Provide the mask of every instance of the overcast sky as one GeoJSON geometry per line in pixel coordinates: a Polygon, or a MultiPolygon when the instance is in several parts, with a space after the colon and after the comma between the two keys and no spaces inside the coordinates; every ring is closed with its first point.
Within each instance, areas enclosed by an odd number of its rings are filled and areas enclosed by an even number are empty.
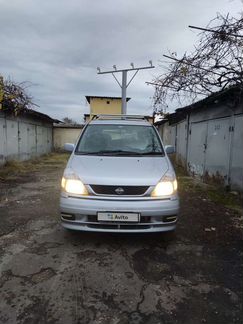
{"type": "Polygon", "coordinates": [[[191,50],[197,38],[197,32],[190,30],[188,24],[204,27],[219,12],[223,14],[229,13],[239,18],[243,3],[239,0],[125,0],[0,0],[0,11],[1,15],[0,24],[0,74],[18,82],[29,81],[33,83],[29,91],[33,96],[35,103],[39,105],[38,111],[48,114],[52,117],[61,119],[67,116],[81,123],[84,114],[90,111],[84,95],[121,96],[121,90],[111,75],[97,75],[96,66],[104,70],[109,69],[115,64],[120,68],[127,68],[132,61],[136,67],[147,65],[151,58],[156,69],[140,71],[131,84],[128,89],[127,95],[132,98],[128,104],[128,113],[145,114],[152,114],[152,105],[153,87],[145,85],[145,81],[151,81],[153,77],[161,74],[162,70],[159,66],[159,61],[168,50],[176,51],[179,55],[191,50]]]}

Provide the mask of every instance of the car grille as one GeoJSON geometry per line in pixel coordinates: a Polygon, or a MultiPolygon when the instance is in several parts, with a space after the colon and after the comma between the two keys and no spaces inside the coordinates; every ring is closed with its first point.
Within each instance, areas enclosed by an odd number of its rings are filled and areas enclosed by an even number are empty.
{"type": "Polygon", "coordinates": [[[100,228],[105,229],[114,229],[118,230],[122,229],[129,230],[149,229],[150,227],[150,225],[139,225],[141,224],[135,225],[128,225],[118,224],[120,225],[114,224],[106,224],[102,225],[102,227],[98,224],[89,224],[88,226],[89,228],[100,229],[100,228]]]}
{"type": "Polygon", "coordinates": [[[105,195],[130,196],[142,195],[146,192],[149,187],[147,186],[122,186],[116,185],[118,186],[96,185],[90,185],[90,186],[95,193],[101,195],[105,195]]]}

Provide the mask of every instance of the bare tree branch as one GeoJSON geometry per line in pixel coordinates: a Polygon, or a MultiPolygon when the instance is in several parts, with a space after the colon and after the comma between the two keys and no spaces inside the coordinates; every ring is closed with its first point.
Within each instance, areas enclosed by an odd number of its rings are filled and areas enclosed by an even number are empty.
{"type": "Polygon", "coordinates": [[[203,31],[199,34],[199,41],[194,47],[194,52],[189,54],[185,53],[182,58],[178,59],[175,51],[164,56],[172,60],[165,68],[165,72],[152,81],[155,85],[154,102],[154,111],[166,109],[171,100],[183,101],[185,93],[188,93],[187,100],[191,103],[198,99],[198,94],[204,95],[204,97],[228,87],[237,85],[243,88],[243,42],[242,38],[243,26],[243,18],[237,19],[233,17],[219,15],[212,20],[206,28],[202,28],[203,31]]]}
{"type": "Polygon", "coordinates": [[[31,83],[26,81],[20,83],[16,83],[8,79],[4,80],[1,76],[0,85],[1,94],[0,99],[0,109],[3,110],[7,111],[7,110],[12,112],[16,115],[21,111],[23,111],[29,109],[33,109],[33,107],[38,105],[33,103],[33,97],[28,94],[26,89],[30,87],[31,83]]]}

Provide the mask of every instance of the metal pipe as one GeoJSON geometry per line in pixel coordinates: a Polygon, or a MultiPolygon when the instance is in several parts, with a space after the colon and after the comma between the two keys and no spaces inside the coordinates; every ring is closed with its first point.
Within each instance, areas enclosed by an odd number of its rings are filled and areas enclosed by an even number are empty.
{"type": "Polygon", "coordinates": [[[127,80],[127,71],[125,70],[123,71],[122,72],[122,114],[126,114],[126,109],[127,111],[126,107],[127,103],[126,98],[127,80]]]}

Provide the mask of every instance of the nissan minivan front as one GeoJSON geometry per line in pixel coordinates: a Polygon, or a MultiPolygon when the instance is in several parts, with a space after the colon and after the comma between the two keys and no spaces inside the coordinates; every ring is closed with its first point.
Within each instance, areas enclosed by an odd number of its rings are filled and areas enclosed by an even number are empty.
{"type": "Polygon", "coordinates": [[[62,189],[60,203],[61,221],[63,226],[68,229],[87,231],[112,232],[152,232],[173,231],[176,226],[179,208],[179,202],[177,192],[177,183],[175,173],[156,129],[146,119],[126,116],[122,118],[100,116],[88,123],[84,129],[76,145],[67,144],[66,149],[73,150],[62,178],[62,189]]]}

